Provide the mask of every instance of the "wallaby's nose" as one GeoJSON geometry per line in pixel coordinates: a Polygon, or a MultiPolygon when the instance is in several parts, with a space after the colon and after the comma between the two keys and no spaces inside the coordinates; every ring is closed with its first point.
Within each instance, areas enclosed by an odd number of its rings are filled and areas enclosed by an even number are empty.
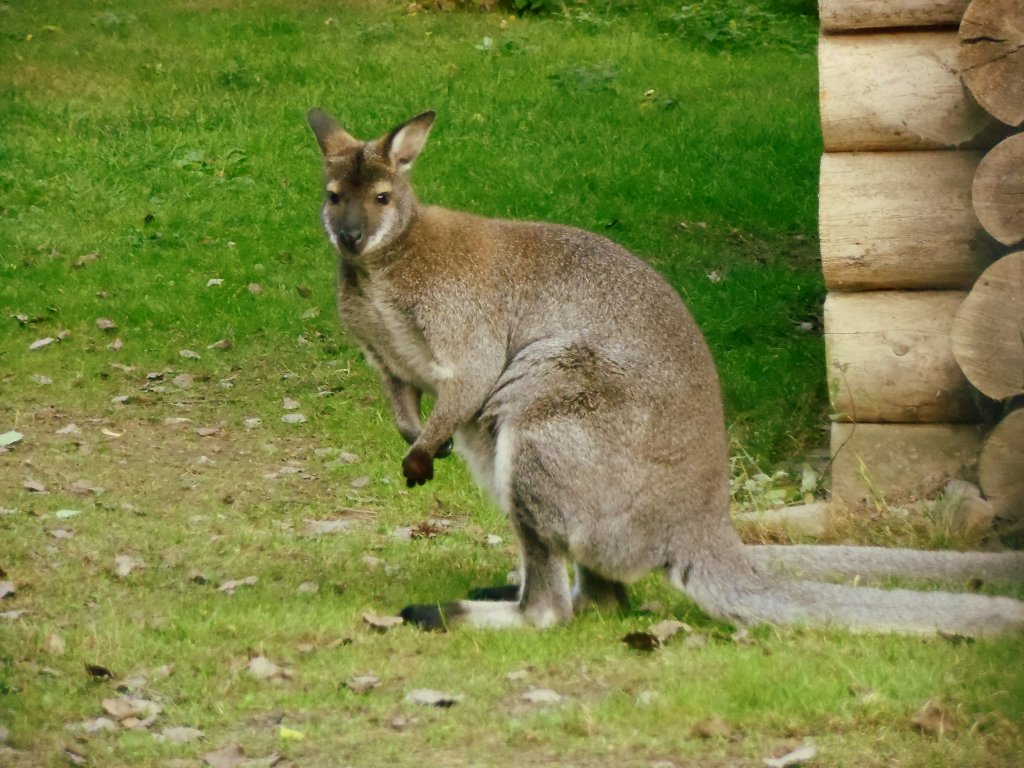
{"type": "Polygon", "coordinates": [[[361,228],[357,227],[349,227],[341,226],[338,231],[338,237],[343,246],[349,251],[354,253],[357,251],[363,235],[361,228]]]}

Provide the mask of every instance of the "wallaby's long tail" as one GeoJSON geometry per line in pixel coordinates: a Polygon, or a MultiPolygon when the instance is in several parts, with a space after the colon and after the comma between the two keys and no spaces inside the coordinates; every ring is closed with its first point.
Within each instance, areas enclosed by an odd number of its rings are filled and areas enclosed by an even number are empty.
{"type": "Polygon", "coordinates": [[[702,609],[715,617],[742,624],[762,623],[846,628],[857,631],[888,631],[929,634],[939,632],[960,635],[992,635],[1024,629],[1024,602],[1005,597],[896,589],[890,590],[814,582],[780,577],[762,568],[756,557],[746,558],[740,550],[731,552],[728,557],[709,557],[669,571],[673,584],[694,599],[702,609]]]}
{"type": "Polygon", "coordinates": [[[975,552],[929,551],[876,547],[807,545],[754,545],[745,547],[749,557],[763,570],[811,580],[859,579],[868,581],[898,577],[950,584],[963,584],[972,580],[1001,584],[1024,584],[1024,552],[983,553],[975,552]]]}

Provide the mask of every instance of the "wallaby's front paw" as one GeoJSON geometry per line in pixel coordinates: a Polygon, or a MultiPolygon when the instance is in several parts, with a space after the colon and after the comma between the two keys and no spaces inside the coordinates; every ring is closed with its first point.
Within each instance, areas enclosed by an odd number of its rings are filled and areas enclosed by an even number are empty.
{"type": "Polygon", "coordinates": [[[414,448],[405,457],[402,464],[403,474],[406,479],[408,487],[425,484],[429,480],[433,479],[433,459],[424,449],[414,448]]]}

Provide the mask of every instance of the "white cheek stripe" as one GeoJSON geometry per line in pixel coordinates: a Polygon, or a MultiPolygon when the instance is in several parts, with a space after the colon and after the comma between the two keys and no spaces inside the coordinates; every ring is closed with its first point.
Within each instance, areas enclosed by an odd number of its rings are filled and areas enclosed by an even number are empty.
{"type": "Polygon", "coordinates": [[[381,218],[377,230],[369,237],[363,250],[364,254],[369,252],[376,248],[388,235],[390,235],[394,225],[395,215],[393,209],[388,209],[381,218]]]}
{"type": "Polygon", "coordinates": [[[332,244],[336,249],[340,249],[340,245],[336,234],[330,226],[329,217],[326,206],[323,206],[321,213],[321,218],[322,224],[329,239],[332,244]]]}

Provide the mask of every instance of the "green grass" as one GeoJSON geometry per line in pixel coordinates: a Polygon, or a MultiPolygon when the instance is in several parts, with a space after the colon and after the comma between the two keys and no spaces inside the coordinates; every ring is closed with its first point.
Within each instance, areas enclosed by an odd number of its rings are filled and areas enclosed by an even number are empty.
{"type": "Polygon", "coordinates": [[[813,18],[806,2],[594,3],[551,16],[519,18],[492,13],[405,13],[406,2],[195,1],[54,2],[0,5],[0,433],[16,428],[25,438],[0,459],[0,576],[17,587],[0,612],[25,611],[0,626],[0,764],[63,766],[69,748],[104,766],[200,765],[203,754],[237,742],[254,758],[280,752],[293,765],[757,765],[762,757],[809,738],[819,746],[821,765],[1008,765],[1021,750],[1024,703],[1019,637],[966,645],[934,640],[758,629],[753,645],[738,644],[654,577],[637,585],[630,616],[583,615],[574,625],[545,632],[374,633],[360,618],[365,611],[387,614],[410,602],[458,597],[473,585],[503,582],[516,557],[507,524],[473,487],[457,459],[444,462],[432,487],[408,492],[398,481],[402,448],[374,379],[334,321],[333,262],[318,223],[319,154],[303,118],[313,104],[332,110],[356,135],[371,137],[427,107],[440,112],[429,146],[414,172],[422,200],[494,215],[561,221],[608,234],[654,264],[684,295],[704,329],[719,364],[740,472],[794,467],[825,442],[825,370],[817,327],[822,293],[815,239],[817,129],[813,18]],[[141,694],[164,708],[150,729],[87,734],[65,727],[97,717],[125,676],[173,663],[168,677],[149,670],[141,694]],[[666,617],[682,618],[713,638],[701,648],[678,639],[654,654],[632,652],[619,638],[666,617]],[[942,737],[914,732],[910,718],[930,699],[939,703],[951,723],[942,737]],[[464,695],[456,707],[435,711],[404,703],[408,691],[425,686],[464,695]],[[245,665],[259,653],[292,671],[278,683],[252,679],[245,665]],[[152,738],[164,727],[202,728],[204,741],[175,746],[152,738]],[[442,536],[402,540],[394,531],[426,521],[448,523],[442,536]],[[727,720],[733,735],[705,740],[692,728],[712,716],[727,720]],[[563,703],[545,708],[521,700],[529,686],[556,689],[563,703]],[[380,676],[380,687],[357,695],[343,683],[365,671],[380,676]],[[310,520],[350,520],[343,533],[309,535],[310,520]],[[298,400],[305,424],[282,424],[285,397],[298,400]],[[114,573],[120,554],[146,563],[123,578],[114,573]],[[217,585],[252,575],[258,581],[227,596],[217,585]],[[111,668],[112,681],[89,678],[86,663],[111,668]]]}

